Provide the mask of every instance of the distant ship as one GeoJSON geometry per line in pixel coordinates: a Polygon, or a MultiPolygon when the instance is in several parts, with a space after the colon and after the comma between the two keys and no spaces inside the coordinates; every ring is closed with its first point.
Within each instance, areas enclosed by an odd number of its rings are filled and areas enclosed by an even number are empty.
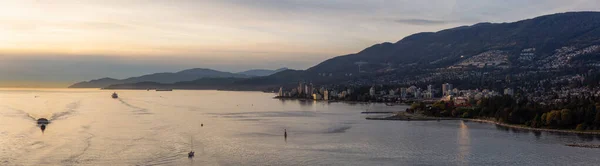
{"type": "Polygon", "coordinates": [[[116,92],[115,91],[112,95],[113,100],[114,99],[118,98],[118,96],[116,92]]]}
{"type": "Polygon", "coordinates": [[[156,89],[156,91],[173,91],[173,89],[156,89]]]}

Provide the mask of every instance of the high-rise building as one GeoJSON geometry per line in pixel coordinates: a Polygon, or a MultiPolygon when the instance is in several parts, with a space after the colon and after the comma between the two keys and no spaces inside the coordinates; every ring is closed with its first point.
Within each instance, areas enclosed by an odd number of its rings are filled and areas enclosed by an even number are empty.
{"type": "Polygon", "coordinates": [[[432,86],[431,84],[427,86],[427,92],[432,93],[433,91],[433,84],[432,86]]]}
{"type": "Polygon", "coordinates": [[[450,95],[451,93],[452,88],[452,84],[448,83],[444,83],[446,84],[442,84],[442,91],[443,95],[450,95]]]}
{"type": "Polygon", "coordinates": [[[421,91],[422,90],[419,89],[415,90],[413,95],[414,95],[415,98],[421,98],[421,91]]]}
{"type": "Polygon", "coordinates": [[[312,88],[312,84],[306,84],[305,87],[305,92],[306,96],[311,97],[313,92],[312,88]]]}
{"type": "Polygon", "coordinates": [[[504,91],[504,95],[513,96],[514,94],[514,90],[510,88],[505,88],[504,91]]]}
{"type": "Polygon", "coordinates": [[[278,97],[283,97],[284,96],[283,93],[283,89],[281,86],[278,92],[278,97]]]}
{"type": "Polygon", "coordinates": [[[369,91],[369,95],[371,96],[375,96],[376,95],[376,91],[374,86],[372,86],[369,91]]]}
{"type": "Polygon", "coordinates": [[[300,95],[304,94],[304,90],[303,92],[304,88],[304,83],[303,82],[299,82],[299,85],[297,89],[297,93],[300,95]]]}
{"type": "Polygon", "coordinates": [[[322,100],[322,96],[319,94],[315,94],[317,93],[313,94],[312,95],[313,100],[322,100]]]}
{"type": "Polygon", "coordinates": [[[400,89],[400,97],[402,98],[406,98],[407,96],[407,88],[403,87],[401,88],[400,89]]]}
{"type": "Polygon", "coordinates": [[[323,100],[329,100],[329,92],[326,88],[323,92],[323,100]]]}

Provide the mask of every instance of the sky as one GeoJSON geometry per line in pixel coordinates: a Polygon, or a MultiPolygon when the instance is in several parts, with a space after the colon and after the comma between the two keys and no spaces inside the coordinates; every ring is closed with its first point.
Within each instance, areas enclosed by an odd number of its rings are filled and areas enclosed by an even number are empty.
{"type": "Polygon", "coordinates": [[[332,57],[354,53],[375,44],[385,42],[395,42],[410,34],[434,31],[481,22],[511,22],[543,15],[571,11],[600,11],[600,1],[592,0],[386,0],[168,0],[1,0],[0,5],[0,87],[30,86],[43,87],[65,87],[74,82],[105,77],[122,78],[158,72],[173,72],[189,68],[210,68],[223,71],[236,72],[257,68],[274,69],[285,67],[296,69],[306,69],[332,57]]]}

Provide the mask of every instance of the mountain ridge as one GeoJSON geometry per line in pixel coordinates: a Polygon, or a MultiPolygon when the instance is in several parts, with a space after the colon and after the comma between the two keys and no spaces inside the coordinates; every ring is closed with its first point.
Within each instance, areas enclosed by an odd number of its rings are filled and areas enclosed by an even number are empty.
{"type": "Polygon", "coordinates": [[[305,70],[287,70],[267,76],[247,78],[233,81],[230,85],[224,87],[235,88],[243,87],[257,90],[253,87],[273,87],[285,86],[290,87],[297,86],[298,82],[310,82],[323,85],[332,84],[343,84],[355,86],[361,86],[379,84],[414,84],[418,82],[433,82],[437,83],[472,78],[476,78],[480,80],[470,80],[473,85],[483,85],[507,75],[516,75],[514,80],[537,81],[558,75],[571,74],[575,71],[600,71],[600,20],[600,12],[569,12],[548,15],[507,23],[480,23],[441,30],[436,32],[422,32],[407,36],[394,43],[388,42],[375,44],[356,53],[347,54],[328,59],[305,70]],[[482,77],[484,70],[488,77],[482,77]]]}
{"type": "Polygon", "coordinates": [[[192,81],[199,79],[206,78],[247,78],[259,76],[267,76],[284,70],[288,70],[288,68],[282,68],[274,70],[262,69],[254,69],[236,73],[219,71],[211,69],[205,68],[193,68],[189,69],[183,70],[176,72],[164,72],[148,74],[140,76],[125,78],[127,79],[118,79],[106,77],[105,78],[95,79],[88,81],[84,81],[76,83],[67,88],[102,88],[107,87],[111,85],[122,84],[126,84],[146,82],[153,82],[161,84],[170,84],[179,82],[192,81]]]}

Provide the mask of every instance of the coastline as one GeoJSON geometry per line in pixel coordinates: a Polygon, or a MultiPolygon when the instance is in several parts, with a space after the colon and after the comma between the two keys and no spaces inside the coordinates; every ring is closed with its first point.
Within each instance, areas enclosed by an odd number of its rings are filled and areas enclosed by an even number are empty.
{"type": "Polygon", "coordinates": [[[600,135],[600,131],[581,131],[562,129],[556,129],[536,128],[520,125],[509,124],[495,121],[495,120],[480,119],[462,118],[433,117],[418,115],[403,113],[399,113],[393,116],[381,117],[367,117],[366,120],[387,120],[410,121],[428,121],[451,120],[461,120],[466,121],[483,123],[487,123],[509,128],[526,130],[535,131],[545,132],[558,133],[575,134],[594,135],[600,135]]]}
{"type": "Polygon", "coordinates": [[[600,135],[600,131],[578,131],[574,130],[558,129],[556,129],[534,128],[525,126],[509,124],[495,121],[491,120],[482,119],[478,119],[460,118],[460,120],[475,122],[486,123],[498,125],[504,127],[519,129],[535,131],[547,132],[558,133],[578,134],[593,135],[600,135]]]}
{"type": "Polygon", "coordinates": [[[368,101],[360,101],[342,100],[317,100],[306,98],[300,98],[282,97],[273,97],[273,99],[288,100],[310,101],[331,102],[339,102],[351,104],[366,104],[377,103],[382,104],[391,103],[394,105],[387,105],[390,106],[409,106],[411,105],[404,103],[390,102],[386,102],[368,101]]]}

